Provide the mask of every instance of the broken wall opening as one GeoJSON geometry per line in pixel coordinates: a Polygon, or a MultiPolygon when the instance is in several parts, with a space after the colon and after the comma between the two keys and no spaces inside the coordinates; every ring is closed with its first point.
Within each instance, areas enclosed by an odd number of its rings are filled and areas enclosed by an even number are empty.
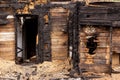
{"type": "Polygon", "coordinates": [[[83,25],[85,26],[82,26],[80,31],[79,34],[80,39],[79,42],[80,42],[79,47],[79,53],[80,63],[79,65],[81,69],[85,69],[86,71],[101,72],[109,72],[110,68],[109,69],[110,65],[110,34],[109,27],[101,26],[89,26],[83,25]]]}
{"type": "Polygon", "coordinates": [[[23,59],[23,61],[27,60],[27,59],[32,61],[36,60],[36,56],[38,51],[37,52],[38,48],[37,50],[38,42],[38,16],[36,15],[26,15],[22,14],[24,15],[17,15],[17,50],[16,54],[18,54],[15,56],[21,59],[23,59]]]}

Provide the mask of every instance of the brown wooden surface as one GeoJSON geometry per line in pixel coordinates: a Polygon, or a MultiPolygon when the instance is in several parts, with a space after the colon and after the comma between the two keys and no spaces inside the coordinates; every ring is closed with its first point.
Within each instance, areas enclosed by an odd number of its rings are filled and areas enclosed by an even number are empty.
{"type": "Polygon", "coordinates": [[[67,44],[68,40],[68,36],[65,32],[65,31],[67,27],[67,16],[68,18],[67,14],[67,10],[64,9],[60,7],[58,8],[54,8],[50,10],[51,12],[51,28],[52,26],[51,33],[51,44],[52,56],[52,60],[63,60],[67,58],[67,57],[68,49],[67,51],[68,47],[67,44]]]}
{"type": "Polygon", "coordinates": [[[103,73],[104,72],[108,73],[109,71],[109,65],[105,64],[80,64],[79,67],[80,65],[81,69],[86,69],[84,70],[94,72],[92,71],[96,72],[100,72],[103,73]]]}
{"type": "Polygon", "coordinates": [[[96,26],[98,27],[94,27],[96,31],[97,35],[98,33],[96,40],[93,41],[96,42],[97,42],[97,47],[95,51],[94,49],[94,53],[96,54],[93,55],[89,54],[89,50],[86,46],[88,40],[87,40],[88,38],[86,37],[92,36],[92,34],[88,34],[84,32],[84,31],[86,27],[84,26],[83,26],[80,33],[79,32],[80,36],[79,34],[80,40],[81,41],[79,45],[80,63],[80,67],[89,70],[87,71],[102,72],[108,72],[108,70],[109,70],[107,65],[105,64],[109,64],[110,54],[110,48],[109,44],[110,46],[109,41],[110,43],[109,34],[109,29],[106,28],[101,26],[102,27],[96,26]]]}
{"type": "Polygon", "coordinates": [[[9,24],[0,26],[0,58],[6,59],[9,60],[14,60],[15,56],[15,33],[14,24],[14,20],[13,19],[9,20],[10,23],[9,24]]]}

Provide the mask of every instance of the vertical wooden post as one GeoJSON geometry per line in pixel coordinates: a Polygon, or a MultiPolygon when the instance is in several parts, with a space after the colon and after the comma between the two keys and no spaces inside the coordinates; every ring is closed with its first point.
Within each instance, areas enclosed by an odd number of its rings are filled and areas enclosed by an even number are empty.
{"type": "Polygon", "coordinates": [[[110,26],[110,74],[109,72],[110,76],[112,72],[112,34],[113,28],[114,27],[110,26]]]}

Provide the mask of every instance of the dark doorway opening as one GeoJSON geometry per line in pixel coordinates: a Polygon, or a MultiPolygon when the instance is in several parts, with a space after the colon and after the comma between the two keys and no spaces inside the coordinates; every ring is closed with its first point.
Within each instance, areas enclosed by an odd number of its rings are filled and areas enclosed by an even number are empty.
{"type": "Polygon", "coordinates": [[[17,19],[16,35],[16,59],[17,63],[22,62],[27,62],[25,61],[30,62],[35,62],[37,60],[38,46],[37,48],[38,44],[38,17],[37,15],[25,14],[18,14],[20,15],[16,15],[17,19]]]}
{"type": "Polygon", "coordinates": [[[24,21],[23,28],[23,39],[24,49],[25,55],[25,59],[29,59],[33,57],[34,56],[36,56],[36,52],[37,48],[36,50],[38,43],[37,45],[38,42],[37,41],[38,27],[38,18],[35,16],[28,16],[30,17],[26,17],[24,21]]]}

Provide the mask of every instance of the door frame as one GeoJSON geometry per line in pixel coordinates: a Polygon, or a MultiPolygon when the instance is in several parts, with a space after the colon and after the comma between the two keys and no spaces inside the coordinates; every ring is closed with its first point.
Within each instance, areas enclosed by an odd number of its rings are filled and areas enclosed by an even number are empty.
{"type": "MultiPolygon", "coordinates": [[[[35,17],[40,18],[37,16],[39,15],[25,14],[16,14],[15,17],[15,62],[18,62],[19,64],[18,60],[19,62],[18,58],[20,58],[22,59],[24,63],[24,60],[26,60],[26,54],[24,48],[25,50],[25,43],[23,38],[23,32],[21,32],[22,34],[21,33],[22,37],[21,36],[22,40],[21,38],[22,41],[21,44],[23,45],[20,47],[18,47],[19,43],[18,45],[18,27],[19,29],[20,25],[22,30],[24,19],[28,17],[29,17],[33,18],[31,17],[35,17]],[[19,18],[21,17],[23,20],[23,22],[20,22],[19,18]],[[20,54],[20,51],[22,56],[20,57],[18,55],[19,52],[20,54]]],[[[36,51],[36,58],[39,58],[38,57],[38,51],[36,51]]],[[[38,32],[39,30],[39,25],[37,26],[38,28],[38,32]]],[[[39,41],[38,39],[38,43],[39,45],[39,41]]],[[[39,23],[39,18],[38,20],[39,23]]],[[[39,33],[38,36],[39,38],[39,33]]],[[[38,47],[37,46],[37,48],[38,48],[38,47]]],[[[37,59],[37,60],[38,60],[39,59],[37,59]]]]}

